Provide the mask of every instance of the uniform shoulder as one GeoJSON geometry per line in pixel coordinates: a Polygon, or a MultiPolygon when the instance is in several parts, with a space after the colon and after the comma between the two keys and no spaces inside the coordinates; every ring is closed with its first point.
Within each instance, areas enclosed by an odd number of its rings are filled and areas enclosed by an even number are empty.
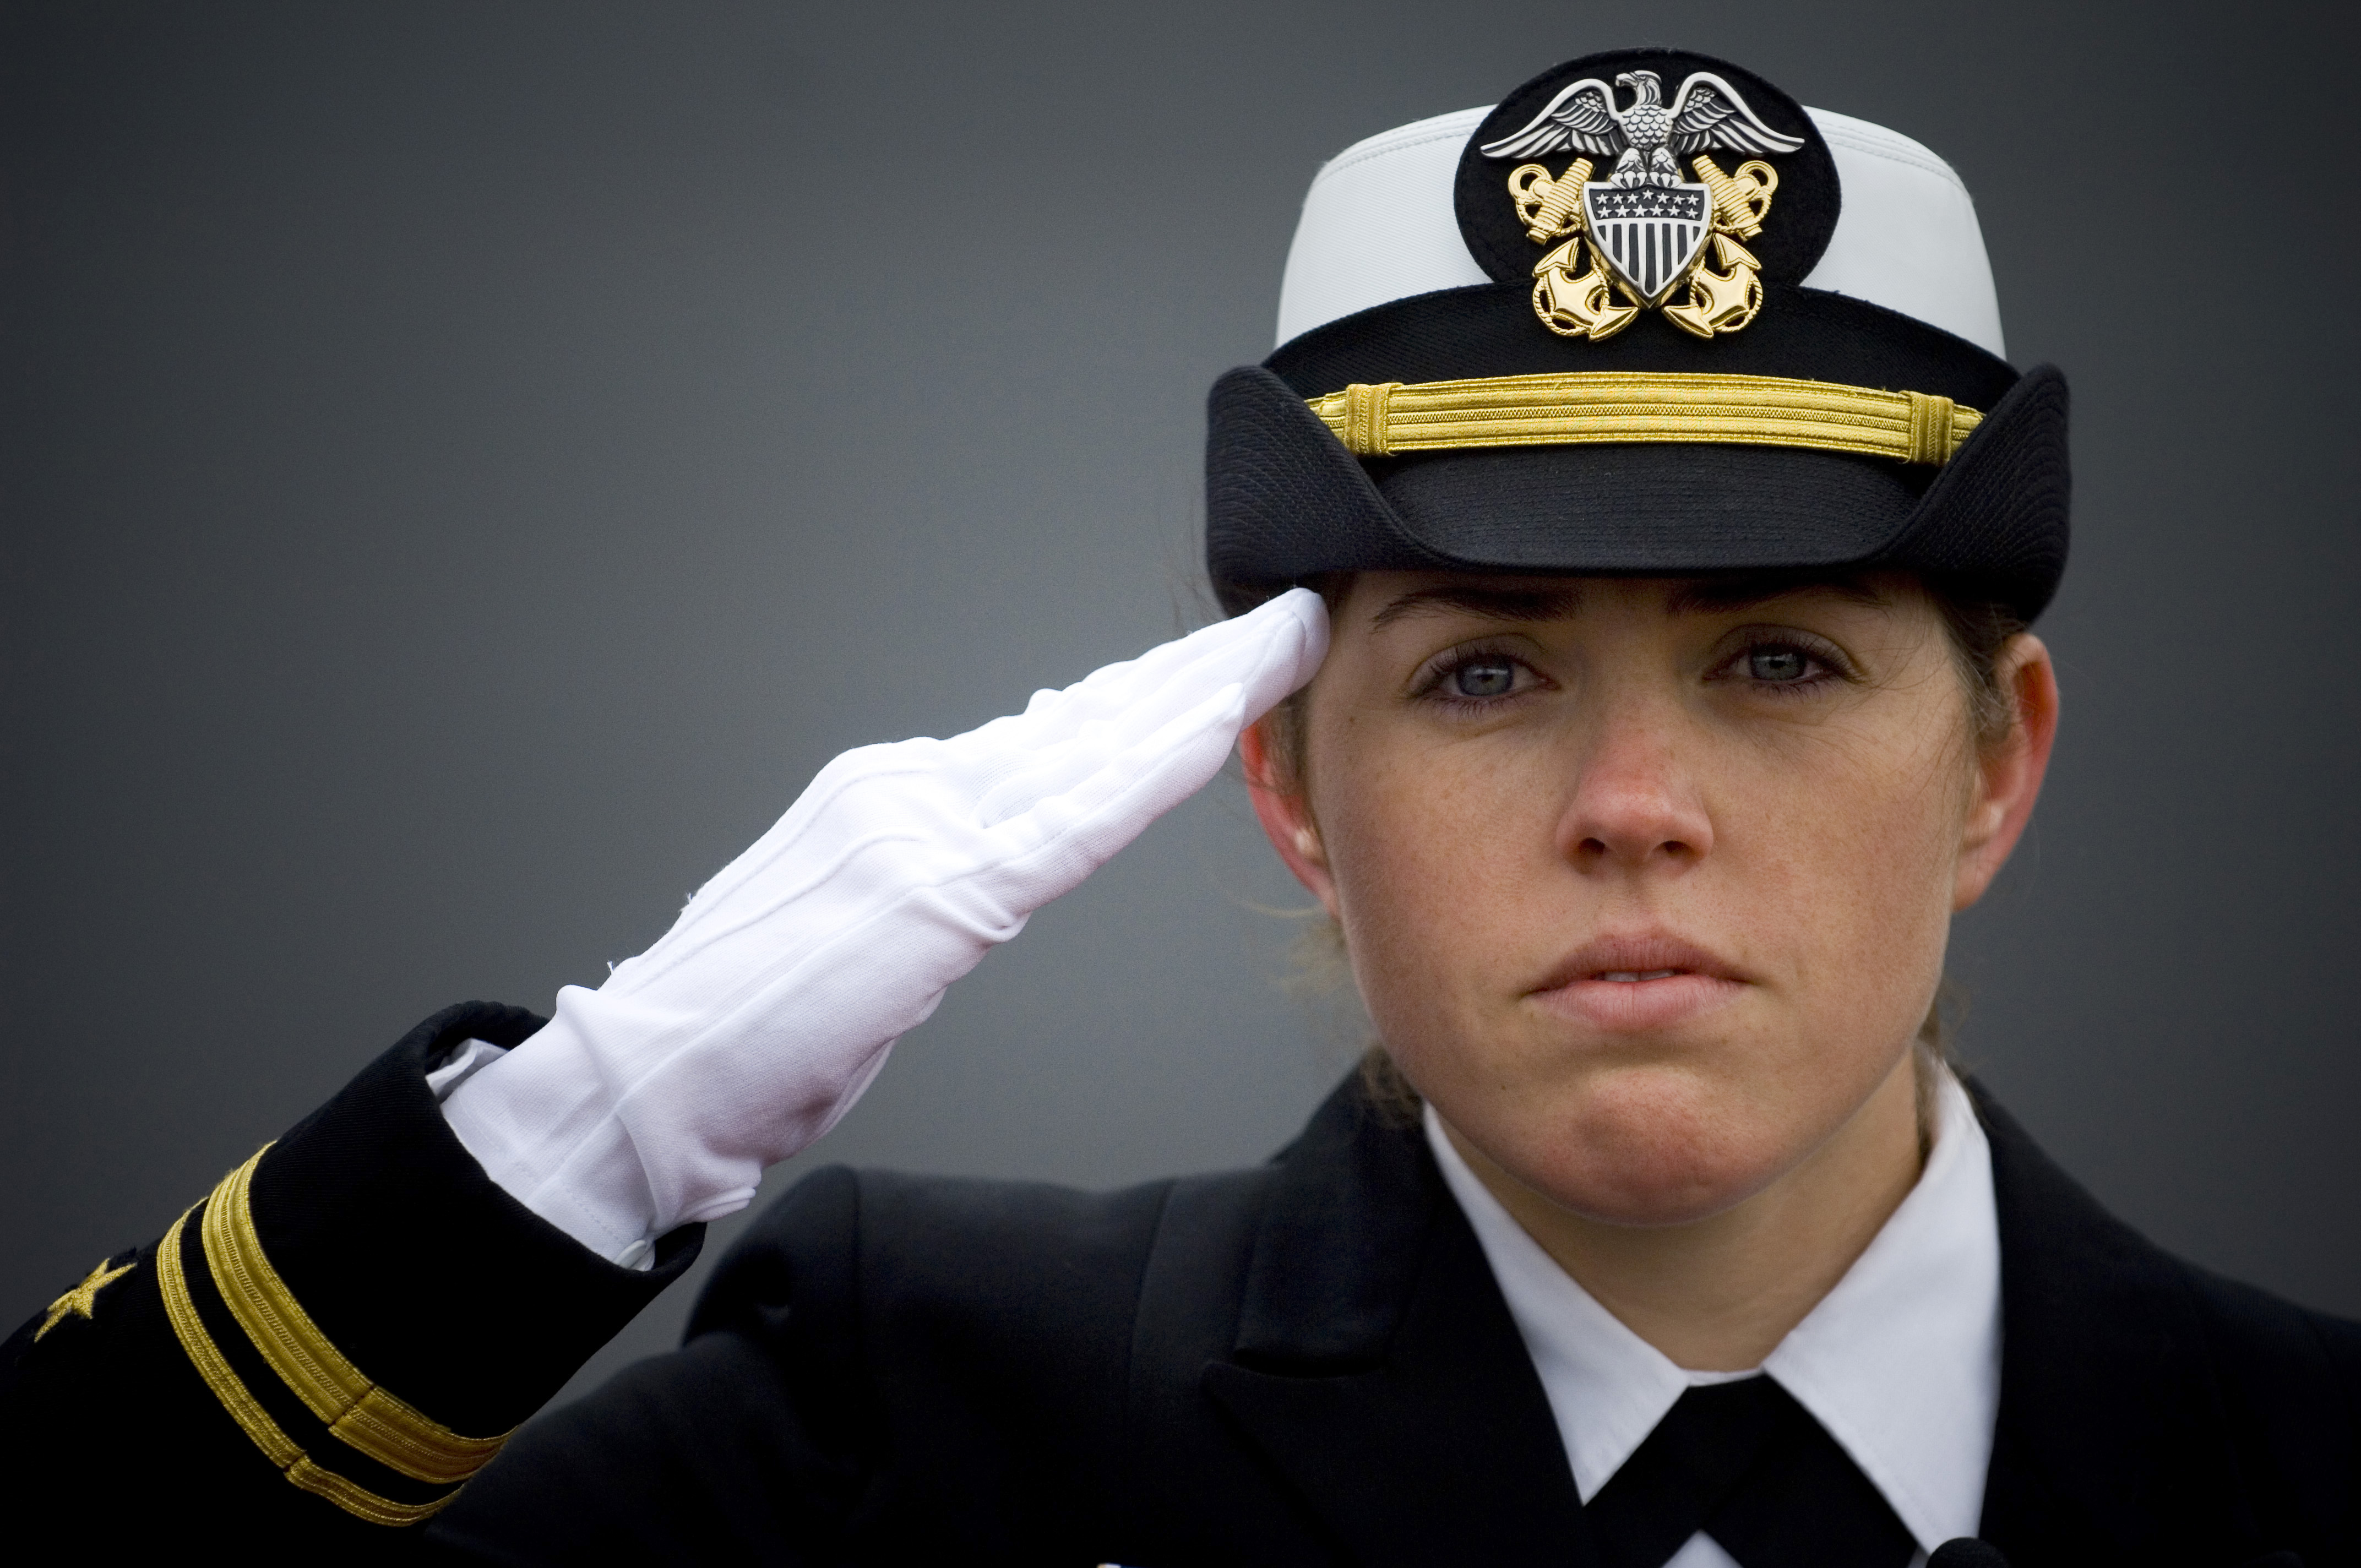
{"type": "Polygon", "coordinates": [[[1271,1167],[1159,1180],[1104,1192],[1047,1183],[913,1175],[895,1171],[830,1167],[807,1176],[769,1207],[726,1255],[697,1308],[689,1335],[743,1322],[748,1313],[790,1302],[818,1311],[854,1313],[873,1321],[949,1316],[1025,1322],[1045,1339],[1128,1318],[1151,1255],[1166,1239],[1166,1219],[1177,1198],[1188,1209],[1229,1213],[1240,1222],[1219,1229],[1244,1247],[1272,1176],[1271,1167]]]}
{"type": "Polygon", "coordinates": [[[2349,1561],[2361,1541],[2361,1323],[2302,1307],[2259,1288],[2185,1262],[2179,1264],[2198,1308],[2213,1374],[2211,1385],[2224,1434],[2236,1451],[2258,1517],[2312,1544],[2304,1553],[2306,1561],[2349,1561]]]}
{"type": "Polygon", "coordinates": [[[2277,1374],[2289,1379],[2290,1395],[2301,1391],[2308,1399],[2332,1398],[2340,1405],[2348,1422],[2361,1420],[2361,1322],[2310,1309],[2264,1289],[2183,1260],[2175,1259],[2198,1303],[2217,1359],[2243,1381],[2277,1374]]]}
{"type": "Polygon", "coordinates": [[[2075,1345],[2129,1365],[2140,1344],[2169,1345],[2173,1356],[2197,1356],[2208,1366],[2234,1422],[2248,1421],[2256,1431],[2309,1434],[2351,1453],[2361,1441],[2361,1323],[2310,1310],[2188,1261],[2162,1248],[2106,1210],[2042,1152],[2022,1127],[1980,1085],[1971,1084],[1993,1151],[1995,1194],[2002,1218],[2004,1287],[2013,1343],[2040,1343],[2055,1353],[2075,1345]],[[2161,1339],[2115,1332],[2091,1338],[2094,1325],[2122,1322],[2128,1313],[2151,1323],[2161,1339]]]}

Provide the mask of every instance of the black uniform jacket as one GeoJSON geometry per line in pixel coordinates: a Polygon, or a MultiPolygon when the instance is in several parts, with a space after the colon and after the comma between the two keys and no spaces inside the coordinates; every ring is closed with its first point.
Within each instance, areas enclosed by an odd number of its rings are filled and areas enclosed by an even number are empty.
{"type": "MultiPolygon", "coordinates": [[[[1265,1167],[1104,1193],[827,1169],[801,1182],[746,1233],[707,1288],[682,1348],[529,1425],[461,1489],[456,1485],[695,1255],[694,1230],[669,1237],[653,1274],[613,1268],[512,1201],[456,1143],[422,1079],[427,1066],[470,1035],[513,1044],[540,1022],[523,1012],[471,1003],[433,1018],[180,1223],[169,1241],[118,1255],[0,1350],[1,1483],[18,1518],[49,1517],[116,1555],[206,1540],[270,1559],[457,1554],[470,1559],[1180,1565],[1596,1563],[1544,1393],[1478,1248],[1415,1126],[1340,1088],[1292,1145],[1265,1167]]],[[[2109,1216],[1979,1093],[1993,1151],[2003,1257],[2004,1386],[1982,1531],[2018,1568],[2057,1563],[2361,1563],[2361,1326],[2309,1312],[2171,1258],[2109,1216]]]]}

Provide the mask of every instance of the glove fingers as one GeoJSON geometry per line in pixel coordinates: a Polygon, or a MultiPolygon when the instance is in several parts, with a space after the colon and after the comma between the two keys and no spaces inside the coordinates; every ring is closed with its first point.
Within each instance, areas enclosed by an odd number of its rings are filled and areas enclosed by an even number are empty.
{"type": "Polygon", "coordinates": [[[1102,799],[1155,771],[1168,751],[1186,784],[1151,806],[1092,866],[1217,773],[1238,729],[1311,677],[1326,648],[1325,610],[1316,594],[1298,589],[1255,611],[1160,646],[1138,660],[1105,667],[1073,688],[1039,694],[1027,710],[945,741],[923,738],[855,749],[832,760],[772,828],[697,892],[664,939],[616,970],[616,979],[636,985],[844,874],[850,862],[881,852],[931,865],[969,859],[999,860],[1017,843],[1033,845],[1058,812],[1008,838],[961,846],[970,834],[1020,817],[1048,801],[1082,791],[1102,799]],[[1210,746],[1210,761],[1191,761],[1210,746]]]}
{"type": "Polygon", "coordinates": [[[1327,627],[1324,605],[1311,590],[1296,589],[1246,614],[1161,646],[1134,663],[1127,679],[1099,685],[1094,678],[1082,684],[1080,704],[1087,717],[1103,717],[1129,708],[1167,690],[1183,694],[1169,705],[1168,713],[1192,706],[1197,696],[1228,682],[1264,678],[1256,673],[1268,672],[1285,684],[1269,700],[1273,702],[1310,678],[1325,652],[1327,627]]]}
{"type": "Polygon", "coordinates": [[[1325,648],[1326,613],[1317,595],[1299,588],[1244,615],[1163,644],[1133,660],[1105,666],[1064,690],[1038,692],[1023,712],[948,741],[954,750],[982,755],[1006,750],[1033,751],[1071,739],[1089,724],[1116,719],[1148,703],[1161,703],[1157,719],[1134,733],[1146,733],[1218,686],[1243,678],[1246,671],[1259,665],[1276,650],[1309,651],[1312,668],[1325,648]]]}
{"type": "MultiPolygon", "coordinates": [[[[1060,707],[1054,718],[1066,733],[1026,750],[1007,752],[979,764],[976,818],[987,828],[1027,810],[1038,802],[1066,792],[1160,732],[1177,745],[1187,729],[1174,724],[1185,713],[1213,714],[1206,699],[1223,692],[1238,693],[1238,716],[1222,719],[1224,752],[1240,727],[1258,717],[1311,677],[1325,650],[1324,612],[1315,596],[1301,589],[1301,598],[1270,614],[1271,606],[1209,632],[1256,620],[1252,633],[1202,644],[1190,660],[1167,668],[1156,685],[1134,691],[1123,707],[1104,712],[1099,694],[1060,707]]],[[[1162,653],[1194,641],[1193,637],[1156,651],[1162,653]]]]}
{"type": "Polygon", "coordinates": [[[994,896],[1011,909],[1035,910],[1074,887],[1137,837],[1150,823],[1191,795],[1220,772],[1243,721],[1240,690],[1232,686],[1214,695],[1060,793],[1040,800],[991,829],[1006,856],[988,877],[994,896]]]}
{"type": "Polygon", "coordinates": [[[1312,591],[1296,588],[1251,612],[1154,648],[1138,659],[1104,667],[1073,687],[1038,693],[1027,709],[947,740],[922,739],[855,749],[832,760],[769,831],[698,891],[682,917],[720,903],[796,845],[847,791],[895,790],[900,784],[940,784],[972,791],[983,826],[1004,819],[1041,798],[1070,789],[1114,755],[1223,686],[1236,681],[1247,694],[1244,722],[1250,722],[1312,676],[1326,649],[1325,605],[1312,591]]]}

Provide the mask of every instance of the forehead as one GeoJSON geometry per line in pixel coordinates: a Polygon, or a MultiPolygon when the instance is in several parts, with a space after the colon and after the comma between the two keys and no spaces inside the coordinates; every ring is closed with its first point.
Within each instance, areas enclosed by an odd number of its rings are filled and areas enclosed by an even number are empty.
{"type": "Polygon", "coordinates": [[[1905,574],[1855,572],[1831,573],[1737,573],[1679,577],[1618,577],[1488,574],[1375,572],[1359,574],[1338,603],[1343,619],[1363,622],[1374,633],[1406,622],[1442,618],[1532,622],[1569,620],[1603,605],[1652,607],[1666,617],[1726,615],[1785,602],[1820,600],[1872,609],[1898,609],[1919,598],[1916,583],[1905,574]]]}

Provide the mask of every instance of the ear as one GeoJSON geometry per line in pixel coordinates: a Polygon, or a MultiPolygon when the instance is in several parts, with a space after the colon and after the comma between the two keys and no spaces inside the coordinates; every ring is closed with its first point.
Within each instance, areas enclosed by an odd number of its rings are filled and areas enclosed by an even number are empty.
{"type": "Polygon", "coordinates": [[[1242,730],[1238,741],[1247,788],[1257,819],[1274,849],[1290,870],[1334,917],[1338,912],[1334,883],[1325,860],[1324,849],[1305,796],[1281,788],[1272,762],[1269,720],[1266,718],[1242,730]]]}
{"type": "Polygon", "coordinates": [[[2052,750],[2059,712],[2059,696],[2052,662],[2045,645],[2029,632],[2014,637],[2003,651],[1994,674],[2015,710],[2010,737],[1978,764],[1976,793],[1966,818],[1955,876],[1953,910],[1966,909],[1982,896],[2017,843],[2031,816],[2052,750]]]}

